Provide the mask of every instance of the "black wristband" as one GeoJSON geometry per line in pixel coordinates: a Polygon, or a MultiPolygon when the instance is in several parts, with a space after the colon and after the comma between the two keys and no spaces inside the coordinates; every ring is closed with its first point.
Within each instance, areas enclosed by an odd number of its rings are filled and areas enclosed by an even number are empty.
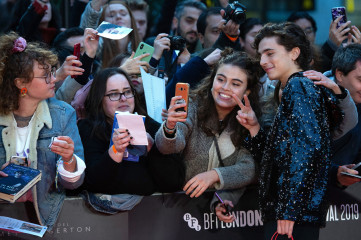
{"type": "Polygon", "coordinates": [[[338,85],[341,91],[341,94],[336,94],[334,95],[338,98],[336,99],[345,99],[347,95],[347,92],[345,88],[339,85],[338,85]]]}

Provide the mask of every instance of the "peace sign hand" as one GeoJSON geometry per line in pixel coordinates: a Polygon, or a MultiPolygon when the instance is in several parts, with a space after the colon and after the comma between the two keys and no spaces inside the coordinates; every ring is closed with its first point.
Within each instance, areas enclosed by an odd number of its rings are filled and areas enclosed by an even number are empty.
{"type": "Polygon", "coordinates": [[[253,110],[251,106],[248,98],[247,95],[244,95],[245,106],[236,94],[232,94],[232,96],[235,100],[241,109],[237,112],[237,116],[236,117],[239,123],[249,131],[252,137],[254,137],[258,133],[260,129],[260,125],[254,111],[253,110]]]}

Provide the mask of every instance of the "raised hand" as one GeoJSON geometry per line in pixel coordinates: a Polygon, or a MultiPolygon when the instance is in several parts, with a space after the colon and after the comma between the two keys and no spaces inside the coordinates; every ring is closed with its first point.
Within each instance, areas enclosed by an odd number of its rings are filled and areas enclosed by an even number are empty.
{"type": "Polygon", "coordinates": [[[149,63],[145,61],[141,61],[142,58],[149,56],[149,53],[146,53],[134,58],[135,53],[133,52],[132,54],[120,67],[130,75],[140,74],[140,67],[141,67],[147,72],[149,67],[149,63]]]}
{"type": "Polygon", "coordinates": [[[259,131],[260,129],[260,125],[254,111],[253,110],[251,106],[248,98],[245,94],[244,97],[245,104],[243,104],[236,94],[232,94],[232,96],[235,100],[241,109],[237,112],[237,116],[236,117],[239,123],[244,127],[249,130],[250,133],[252,137],[256,135],[259,131]]]}
{"type": "Polygon", "coordinates": [[[335,45],[340,46],[342,42],[346,39],[347,39],[348,35],[347,33],[351,31],[350,27],[348,27],[351,23],[351,21],[347,21],[347,22],[343,24],[338,28],[337,27],[338,22],[342,19],[342,16],[341,16],[336,19],[336,20],[331,22],[329,32],[329,38],[335,45]]]}
{"type": "Polygon", "coordinates": [[[171,101],[170,106],[168,110],[168,113],[166,121],[166,127],[169,129],[174,129],[176,125],[177,122],[185,122],[186,120],[187,113],[183,111],[179,112],[176,111],[176,109],[184,107],[186,107],[186,103],[181,103],[177,104],[176,101],[182,99],[182,97],[180,96],[176,96],[171,99],[171,101]]]}
{"type": "Polygon", "coordinates": [[[80,67],[82,64],[77,58],[76,56],[70,55],[71,56],[67,56],[64,62],[60,68],[56,71],[56,80],[59,81],[63,81],[68,76],[75,76],[82,75],[84,71],[84,69],[80,67]]]}
{"type": "Polygon", "coordinates": [[[86,54],[91,58],[94,58],[96,54],[97,48],[98,50],[99,40],[99,36],[96,34],[99,33],[95,30],[91,28],[86,28],[84,32],[84,46],[86,54]]]}
{"type": "Polygon", "coordinates": [[[170,39],[165,36],[167,36],[169,35],[165,33],[162,33],[158,34],[154,42],[154,51],[152,57],[157,60],[159,60],[160,59],[162,55],[164,50],[169,50],[170,48],[170,39]]]}

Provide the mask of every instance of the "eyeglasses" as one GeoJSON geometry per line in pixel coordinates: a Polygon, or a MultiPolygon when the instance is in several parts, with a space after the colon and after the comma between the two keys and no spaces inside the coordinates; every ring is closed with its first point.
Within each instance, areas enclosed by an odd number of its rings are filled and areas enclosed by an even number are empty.
{"type": "Polygon", "coordinates": [[[57,71],[56,67],[52,67],[51,71],[50,72],[46,72],[45,76],[39,77],[33,77],[36,78],[44,78],[46,83],[49,84],[51,81],[51,77],[52,75],[55,79],[56,75],[56,69],[57,71]]]}
{"type": "Polygon", "coordinates": [[[127,90],[123,92],[116,92],[107,94],[104,96],[110,97],[108,98],[112,101],[119,101],[121,98],[123,94],[126,99],[134,98],[134,94],[132,90],[130,89],[128,90],[127,90]]]}
{"type": "Polygon", "coordinates": [[[307,35],[309,35],[314,33],[314,31],[313,27],[308,27],[304,29],[304,33],[307,35]]]}

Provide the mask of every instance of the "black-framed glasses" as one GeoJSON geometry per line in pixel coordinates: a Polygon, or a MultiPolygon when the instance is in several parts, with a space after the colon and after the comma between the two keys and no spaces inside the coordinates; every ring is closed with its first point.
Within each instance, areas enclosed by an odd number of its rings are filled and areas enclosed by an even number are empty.
{"type": "Polygon", "coordinates": [[[134,95],[133,90],[129,89],[123,92],[117,92],[111,93],[104,95],[106,96],[112,101],[119,101],[121,98],[123,94],[126,99],[129,99],[134,97],[134,95]]]}
{"type": "Polygon", "coordinates": [[[52,75],[55,79],[56,75],[56,69],[57,71],[56,67],[52,67],[51,71],[50,72],[46,72],[45,76],[39,77],[33,77],[36,78],[44,78],[46,83],[49,84],[51,81],[51,77],[52,75]]]}

